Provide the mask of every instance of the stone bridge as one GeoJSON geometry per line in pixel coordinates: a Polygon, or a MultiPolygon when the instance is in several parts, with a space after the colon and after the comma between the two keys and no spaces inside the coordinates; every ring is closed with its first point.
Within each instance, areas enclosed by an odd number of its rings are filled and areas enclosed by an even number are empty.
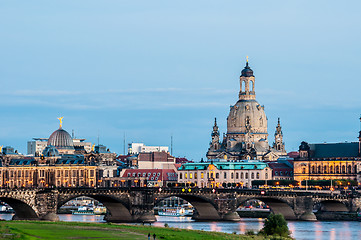
{"type": "Polygon", "coordinates": [[[166,189],[151,188],[59,188],[57,189],[0,189],[0,200],[9,204],[15,211],[14,219],[33,220],[37,219],[48,220],[58,220],[57,210],[68,201],[81,196],[86,196],[98,200],[107,208],[106,220],[113,222],[151,222],[155,220],[153,207],[163,199],[174,196],[184,199],[193,205],[195,209],[193,219],[207,221],[234,221],[241,220],[235,210],[241,205],[249,200],[255,199],[260,200],[267,204],[273,213],[282,215],[289,220],[316,220],[316,215],[319,220],[336,219],[354,218],[357,211],[361,209],[361,194],[334,194],[317,192],[295,191],[276,191],[232,189],[164,188],[166,189]],[[314,215],[313,210],[317,204],[319,211],[314,215]]]}

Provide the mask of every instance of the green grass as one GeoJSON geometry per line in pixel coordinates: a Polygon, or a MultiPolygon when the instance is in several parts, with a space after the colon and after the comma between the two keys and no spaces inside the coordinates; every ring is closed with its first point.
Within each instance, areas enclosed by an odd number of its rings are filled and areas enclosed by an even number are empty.
{"type": "Polygon", "coordinates": [[[122,239],[137,240],[139,239],[146,240],[149,233],[158,235],[156,239],[183,240],[227,240],[240,239],[249,240],[251,239],[260,240],[265,238],[258,236],[250,236],[234,234],[229,234],[217,232],[211,232],[170,228],[153,227],[149,226],[108,224],[104,223],[90,223],[68,222],[54,222],[32,221],[0,221],[0,239],[50,239],[85,239],[108,240],[122,239]]]}

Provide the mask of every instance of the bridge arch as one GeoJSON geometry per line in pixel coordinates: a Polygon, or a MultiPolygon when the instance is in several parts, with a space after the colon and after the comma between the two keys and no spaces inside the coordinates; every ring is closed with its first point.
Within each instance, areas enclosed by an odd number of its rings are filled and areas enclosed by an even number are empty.
{"type": "Polygon", "coordinates": [[[296,220],[297,218],[293,209],[287,202],[283,200],[278,198],[266,197],[258,197],[254,196],[256,197],[244,198],[240,198],[238,201],[237,207],[238,207],[251,200],[258,200],[263,202],[268,205],[272,213],[276,214],[280,214],[284,216],[286,220],[296,220]]]}
{"type": "Polygon", "coordinates": [[[348,212],[349,210],[346,205],[342,202],[337,200],[324,200],[322,201],[317,201],[314,206],[314,209],[319,211],[322,212],[348,212]]]}
{"type": "Polygon", "coordinates": [[[57,208],[58,209],[66,203],[71,200],[80,197],[88,197],[96,200],[103,204],[106,208],[107,209],[107,213],[104,219],[105,220],[112,222],[132,222],[135,220],[132,215],[130,210],[129,203],[126,202],[111,196],[103,195],[81,194],[77,195],[73,195],[66,198],[60,201],[59,202],[57,208]]]}
{"type": "Polygon", "coordinates": [[[165,194],[157,195],[155,199],[155,203],[154,205],[158,204],[159,202],[170,197],[177,197],[182,199],[190,203],[194,208],[196,210],[192,218],[196,220],[208,221],[209,220],[221,220],[222,218],[219,213],[218,209],[213,201],[209,199],[203,197],[190,194],[179,194],[175,193],[173,194],[165,194]]]}
{"type": "Polygon", "coordinates": [[[18,199],[5,197],[0,197],[0,201],[2,201],[6,203],[14,209],[15,213],[14,217],[13,215],[13,220],[39,220],[39,216],[38,215],[32,207],[28,204],[18,199]]]}

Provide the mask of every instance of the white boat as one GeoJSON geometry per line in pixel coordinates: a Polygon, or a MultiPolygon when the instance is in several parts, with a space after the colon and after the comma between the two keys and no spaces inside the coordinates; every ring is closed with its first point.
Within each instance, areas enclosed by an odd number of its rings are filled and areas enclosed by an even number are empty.
{"type": "Polygon", "coordinates": [[[159,208],[158,213],[159,216],[185,216],[185,209],[181,207],[165,207],[163,208],[159,208]]]}

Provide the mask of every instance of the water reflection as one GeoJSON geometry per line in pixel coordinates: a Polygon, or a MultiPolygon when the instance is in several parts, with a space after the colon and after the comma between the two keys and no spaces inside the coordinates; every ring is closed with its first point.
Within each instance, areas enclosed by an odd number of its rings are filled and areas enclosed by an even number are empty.
{"type": "MultiPolygon", "coordinates": [[[[322,240],[339,240],[337,239],[348,240],[361,239],[361,222],[337,222],[335,221],[321,222],[289,221],[288,224],[289,228],[292,232],[293,237],[298,240],[315,240],[313,239],[322,240]]],[[[250,230],[259,231],[263,226],[264,219],[250,218],[242,218],[240,222],[197,222],[191,219],[191,217],[177,217],[157,216],[157,221],[152,225],[162,227],[167,223],[171,227],[199,230],[224,232],[231,233],[235,232],[238,233],[244,233],[250,230]]],[[[83,215],[59,214],[60,221],[98,222],[105,222],[102,215],[83,215]]],[[[0,218],[6,220],[11,220],[13,215],[14,214],[0,214],[0,218]]]]}

